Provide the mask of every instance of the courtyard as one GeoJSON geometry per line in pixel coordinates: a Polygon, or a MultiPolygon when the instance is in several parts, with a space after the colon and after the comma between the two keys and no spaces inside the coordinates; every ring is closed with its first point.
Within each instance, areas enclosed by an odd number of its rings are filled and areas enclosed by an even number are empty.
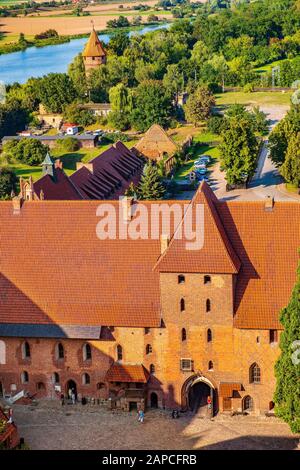
{"type": "Polygon", "coordinates": [[[88,450],[125,450],[129,449],[138,450],[196,450],[215,450],[219,449],[228,450],[270,450],[300,449],[299,440],[300,436],[292,434],[286,424],[274,417],[230,416],[223,416],[219,415],[211,420],[187,414],[182,414],[179,419],[172,419],[170,412],[162,410],[150,410],[146,412],[144,424],[139,423],[135,412],[128,413],[117,411],[113,412],[98,406],[67,405],[63,407],[57,402],[41,402],[36,406],[15,405],[14,410],[14,419],[18,427],[20,435],[32,450],[88,450]]]}

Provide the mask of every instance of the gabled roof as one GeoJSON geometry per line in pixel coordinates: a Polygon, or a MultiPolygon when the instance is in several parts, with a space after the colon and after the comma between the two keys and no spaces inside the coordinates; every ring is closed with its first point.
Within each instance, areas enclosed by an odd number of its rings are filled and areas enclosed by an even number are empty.
{"type": "Polygon", "coordinates": [[[54,178],[48,174],[45,175],[33,183],[35,194],[39,197],[42,190],[44,199],[49,200],[79,200],[83,198],[78,188],[74,185],[69,177],[65,174],[63,170],[59,168],[54,169],[55,174],[54,178]]]}
{"type": "Polygon", "coordinates": [[[106,53],[104,48],[98,37],[96,32],[94,28],[93,29],[87,43],[82,54],[84,58],[85,57],[101,57],[106,56],[106,53]]]}
{"type": "Polygon", "coordinates": [[[162,127],[156,124],[153,124],[135,146],[138,151],[148,158],[153,159],[157,159],[161,157],[165,154],[171,156],[179,149],[175,143],[162,127]]]}
{"type": "Polygon", "coordinates": [[[143,365],[140,364],[136,365],[130,365],[124,364],[114,363],[107,372],[105,379],[110,382],[118,382],[141,383],[147,383],[149,379],[150,375],[143,365]]]}
{"type": "Polygon", "coordinates": [[[167,249],[157,262],[156,267],[160,272],[188,272],[229,273],[234,274],[238,272],[241,264],[239,259],[231,244],[215,207],[216,198],[213,192],[205,182],[202,182],[191,203],[186,210],[184,218],[178,227],[177,232],[184,234],[180,239],[176,239],[176,231],[167,249]],[[190,220],[196,221],[198,216],[199,223],[198,226],[193,225],[192,229],[197,229],[197,238],[204,242],[199,244],[199,248],[196,249],[196,243],[190,243],[188,229],[190,220]],[[203,221],[201,216],[203,213],[203,221]]]}

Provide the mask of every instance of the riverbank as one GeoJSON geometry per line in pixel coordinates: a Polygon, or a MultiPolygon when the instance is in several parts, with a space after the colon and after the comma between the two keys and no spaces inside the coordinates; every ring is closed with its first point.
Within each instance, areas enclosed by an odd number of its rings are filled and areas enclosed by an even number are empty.
{"type": "MultiPolygon", "coordinates": [[[[85,38],[89,36],[90,32],[85,33],[66,35],[61,35],[57,37],[42,39],[34,40],[36,39],[27,39],[25,35],[25,41],[22,43],[16,42],[12,43],[8,43],[1,46],[1,41],[0,44],[0,55],[8,54],[16,52],[24,51],[28,48],[33,47],[43,47],[57,45],[70,42],[71,40],[85,38]]],[[[96,29],[98,33],[104,34],[111,35],[119,31],[128,33],[136,31],[140,31],[147,27],[158,26],[166,24],[172,22],[167,20],[163,22],[154,22],[144,23],[139,26],[133,26],[121,28],[107,28],[100,30],[96,29]]]]}

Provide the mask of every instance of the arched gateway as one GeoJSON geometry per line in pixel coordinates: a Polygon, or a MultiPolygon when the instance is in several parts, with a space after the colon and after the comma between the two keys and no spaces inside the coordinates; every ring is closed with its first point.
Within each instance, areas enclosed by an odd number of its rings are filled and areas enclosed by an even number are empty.
{"type": "Polygon", "coordinates": [[[217,399],[217,392],[216,388],[210,380],[200,374],[194,374],[185,381],[182,387],[182,408],[183,410],[201,414],[205,416],[212,416],[216,414],[218,410],[217,399]],[[212,407],[207,406],[210,402],[212,407]]]}

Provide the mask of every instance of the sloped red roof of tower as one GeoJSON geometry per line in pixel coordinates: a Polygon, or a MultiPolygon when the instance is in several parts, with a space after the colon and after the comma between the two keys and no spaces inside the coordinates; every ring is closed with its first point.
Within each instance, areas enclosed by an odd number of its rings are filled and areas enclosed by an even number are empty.
{"type": "Polygon", "coordinates": [[[87,43],[82,54],[85,57],[101,57],[106,56],[106,52],[94,28],[91,33],[87,43]]]}
{"type": "Polygon", "coordinates": [[[230,242],[221,221],[214,204],[217,200],[213,192],[205,182],[202,182],[191,203],[187,208],[183,219],[173,236],[167,249],[158,261],[155,268],[162,272],[198,272],[221,273],[229,273],[233,274],[239,271],[241,263],[230,242]],[[196,234],[193,241],[189,235],[193,229],[196,234]],[[190,220],[194,221],[193,226],[191,226],[190,220]]]}

